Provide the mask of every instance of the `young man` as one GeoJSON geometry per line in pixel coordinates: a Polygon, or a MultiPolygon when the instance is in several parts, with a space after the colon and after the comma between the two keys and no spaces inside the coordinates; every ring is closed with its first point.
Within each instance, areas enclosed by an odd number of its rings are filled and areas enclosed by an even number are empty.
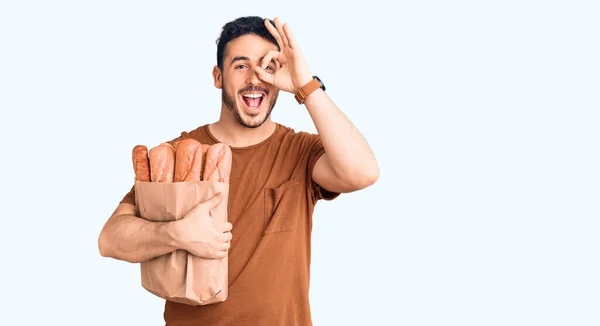
{"type": "Polygon", "coordinates": [[[203,203],[207,208],[176,222],[150,222],[135,216],[134,188],[125,196],[105,225],[99,237],[99,248],[102,256],[138,263],[180,248],[204,257],[229,257],[229,295],[225,302],[201,306],[193,306],[166,301],[164,316],[167,325],[312,325],[309,302],[310,241],[313,209],[319,199],[332,200],[341,194],[369,187],[378,179],[378,166],[369,146],[360,133],[328,97],[319,79],[313,76],[289,27],[277,18],[272,21],[257,17],[243,17],[225,24],[217,46],[217,63],[213,71],[214,85],[222,91],[221,115],[218,121],[181,134],[170,142],[191,137],[205,144],[224,143],[232,148],[233,162],[231,171],[228,222],[211,224],[205,223],[208,208],[220,201],[218,197],[203,203]],[[313,120],[318,134],[299,132],[271,120],[270,114],[274,107],[280,90],[294,95],[313,120]]]}

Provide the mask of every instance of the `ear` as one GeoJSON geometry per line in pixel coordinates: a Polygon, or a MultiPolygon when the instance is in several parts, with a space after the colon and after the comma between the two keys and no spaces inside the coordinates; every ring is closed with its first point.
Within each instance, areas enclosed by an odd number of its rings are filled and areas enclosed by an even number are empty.
{"type": "Polygon", "coordinates": [[[214,86],[219,89],[222,88],[222,75],[221,71],[218,66],[215,65],[212,72],[214,80],[214,86]]]}

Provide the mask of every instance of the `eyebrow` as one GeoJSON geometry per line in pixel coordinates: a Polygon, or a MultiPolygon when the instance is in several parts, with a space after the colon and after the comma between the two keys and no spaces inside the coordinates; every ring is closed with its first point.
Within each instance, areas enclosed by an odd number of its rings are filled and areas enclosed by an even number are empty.
{"type": "MultiPolygon", "coordinates": [[[[250,58],[245,56],[237,56],[232,59],[231,63],[234,63],[236,61],[250,61],[250,58]]],[[[271,59],[270,63],[276,64],[275,61],[276,60],[271,59]]],[[[259,58],[259,61],[262,61],[264,57],[265,56],[263,56],[259,58]]]]}

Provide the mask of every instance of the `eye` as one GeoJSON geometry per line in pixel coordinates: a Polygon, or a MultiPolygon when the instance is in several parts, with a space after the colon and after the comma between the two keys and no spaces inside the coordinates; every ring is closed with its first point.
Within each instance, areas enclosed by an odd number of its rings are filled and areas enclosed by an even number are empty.
{"type": "Polygon", "coordinates": [[[246,67],[246,65],[241,64],[239,65],[238,65],[234,68],[237,69],[241,69],[246,67]]]}

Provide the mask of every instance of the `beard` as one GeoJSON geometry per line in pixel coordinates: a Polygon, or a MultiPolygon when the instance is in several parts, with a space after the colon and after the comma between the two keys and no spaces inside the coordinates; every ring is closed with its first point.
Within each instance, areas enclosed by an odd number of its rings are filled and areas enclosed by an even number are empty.
{"type": "MultiPolygon", "coordinates": [[[[268,104],[268,108],[264,118],[260,121],[252,122],[246,122],[242,116],[242,114],[246,116],[256,117],[261,114],[260,110],[256,115],[250,115],[244,112],[241,107],[242,104],[238,102],[239,96],[233,96],[226,91],[224,87],[222,89],[222,100],[226,107],[232,114],[238,123],[242,126],[248,128],[258,128],[269,118],[278,98],[278,91],[274,92],[273,96],[270,97],[270,101],[268,104]]],[[[268,89],[257,86],[249,86],[237,92],[240,94],[244,92],[259,91],[264,92],[268,98],[270,93],[268,89]]],[[[261,101],[261,105],[263,104],[261,101]]]]}

